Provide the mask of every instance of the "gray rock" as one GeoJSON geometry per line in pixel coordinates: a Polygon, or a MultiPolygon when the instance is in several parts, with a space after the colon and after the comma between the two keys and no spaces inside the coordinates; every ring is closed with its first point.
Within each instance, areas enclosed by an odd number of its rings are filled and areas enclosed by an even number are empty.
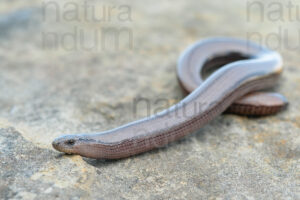
{"type": "MultiPolygon", "coordinates": [[[[297,21],[285,23],[267,19],[269,1],[260,1],[265,8],[265,22],[260,21],[260,10],[251,9],[247,21],[247,2],[238,0],[226,2],[220,0],[212,1],[155,1],[147,4],[138,0],[130,1],[88,1],[103,18],[100,23],[86,19],[82,5],[85,1],[74,0],[73,6],[66,1],[51,1],[53,5],[44,16],[43,5],[38,1],[0,1],[0,60],[0,199],[260,199],[299,199],[300,178],[299,173],[300,142],[299,138],[300,122],[300,84],[299,51],[288,48],[287,44],[298,44],[296,32],[297,21]],[[221,115],[200,130],[166,147],[126,159],[114,161],[88,159],[77,156],[64,155],[52,149],[51,144],[54,137],[67,133],[103,131],[146,116],[175,104],[184,96],[177,81],[175,72],[176,62],[181,51],[193,42],[208,36],[221,35],[244,38],[255,32],[262,37],[263,44],[275,47],[277,41],[265,39],[279,28],[286,30],[292,35],[281,35],[279,52],[284,56],[285,70],[279,84],[274,90],[281,92],[289,99],[290,104],[287,110],[274,116],[257,118],[249,118],[231,115],[221,115]],[[114,38],[122,26],[124,28],[116,48],[114,38]],[[96,48],[87,49],[86,47],[97,43],[93,35],[96,30],[98,40],[96,48]],[[131,9],[130,17],[124,20],[126,7],[131,9]],[[67,12],[75,6],[81,6],[78,12],[67,12]],[[78,36],[81,30],[86,34],[82,42],[78,36]],[[114,32],[106,35],[107,28],[113,28],[114,32]],[[54,5],[58,5],[59,13],[54,5]],[[108,17],[109,9],[113,9],[108,17]],[[103,34],[105,39],[101,41],[103,34]]],[[[283,6],[287,3],[282,1],[283,6]]]]}
{"type": "Polygon", "coordinates": [[[34,24],[35,27],[38,23],[37,19],[39,18],[35,17],[41,13],[37,12],[41,10],[34,8],[24,8],[11,12],[13,13],[8,13],[0,15],[0,36],[3,38],[8,37],[11,33],[17,29],[22,29],[23,31],[30,28],[34,24]]]}

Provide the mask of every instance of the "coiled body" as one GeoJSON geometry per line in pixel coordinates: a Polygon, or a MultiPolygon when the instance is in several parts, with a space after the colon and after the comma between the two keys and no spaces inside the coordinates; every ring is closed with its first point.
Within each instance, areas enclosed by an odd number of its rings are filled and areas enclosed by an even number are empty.
{"type": "MultiPolygon", "coordinates": [[[[184,136],[195,131],[203,126],[230,107],[234,111],[241,114],[246,113],[248,105],[248,114],[254,114],[262,109],[259,104],[260,98],[264,98],[271,101],[270,105],[262,105],[262,107],[268,107],[260,114],[268,114],[276,112],[282,108],[286,103],[284,97],[264,93],[253,94],[243,99],[242,97],[249,93],[274,86],[282,70],[282,63],[281,56],[277,53],[269,50],[260,46],[246,41],[227,38],[215,38],[205,40],[195,44],[187,49],[182,55],[179,60],[177,70],[178,77],[182,86],[186,91],[191,92],[189,95],[177,104],[164,111],[157,114],[125,125],[112,130],[99,133],[89,134],[66,135],[56,139],[53,143],[54,148],[65,153],[78,154],[86,157],[95,158],[116,159],[130,156],[163,146],[184,136]],[[214,72],[205,80],[200,75],[203,71],[219,66],[224,65],[219,69],[214,72]]],[[[260,102],[264,103],[265,99],[260,102]]]]}

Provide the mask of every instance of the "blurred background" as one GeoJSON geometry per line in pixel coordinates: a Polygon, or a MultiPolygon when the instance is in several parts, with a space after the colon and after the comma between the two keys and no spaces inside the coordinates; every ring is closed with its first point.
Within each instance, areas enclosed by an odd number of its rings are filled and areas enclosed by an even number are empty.
{"type": "Polygon", "coordinates": [[[0,184],[0,198],[31,199],[49,198],[70,199],[90,198],[111,199],[219,199],[227,198],[246,199],[297,199],[300,179],[299,175],[300,83],[299,53],[300,49],[300,1],[250,0],[237,0],[227,1],[217,0],[189,1],[169,0],[165,1],[79,0],[1,0],[0,5],[0,184]],[[290,103],[289,109],[275,116],[253,119],[231,115],[221,116],[198,132],[168,147],[130,158],[118,161],[108,161],[85,159],[78,156],[66,156],[54,151],[50,145],[53,138],[66,133],[93,132],[106,130],[157,112],[174,104],[184,97],[176,77],[176,62],[181,52],[188,46],[201,39],[215,36],[226,36],[252,40],[280,52],[283,56],[285,69],[278,86],[273,89],[287,96],[290,103]]]}

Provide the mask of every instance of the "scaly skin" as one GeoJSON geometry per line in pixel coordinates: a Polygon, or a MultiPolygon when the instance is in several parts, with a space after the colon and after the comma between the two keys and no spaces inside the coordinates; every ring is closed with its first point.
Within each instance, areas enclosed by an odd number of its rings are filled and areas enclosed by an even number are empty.
{"type": "Polygon", "coordinates": [[[71,154],[78,154],[82,156],[93,158],[116,159],[123,158],[151,150],[165,145],[199,129],[220,114],[226,110],[240,114],[262,115],[273,114],[277,112],[286,106],[287,102],[283,96],[272,93],[251,93],[256,91],[269,88],[275,85],[279,76],[282,71],[282,63],[281,56],[277,53],[250,42],[228,38],[215,38],[205,40],[197,43],[187,49],[180,57],[177,70],[177,74],[182,86],[186,91],[191,92],[189,95],[177,104],[168,109],[157,114],[125,125],[112,130],[99,133],[67,135],[55,139],[52,144],[55,149],[59,151],[71,154]],[[211,74],[207,79],[203,80],[200,74],[206,69],[223,66],[219,69],[211,74]]]}

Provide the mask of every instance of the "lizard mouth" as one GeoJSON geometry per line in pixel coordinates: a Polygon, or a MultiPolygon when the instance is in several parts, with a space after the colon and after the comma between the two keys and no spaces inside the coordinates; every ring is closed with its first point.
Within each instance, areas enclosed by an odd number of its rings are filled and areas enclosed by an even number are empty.
{"type": "Polygon", "coordinates": [[[72,154],[74,150],[74,148],[73,148],[76,142],[76,140],[71,138],[67,138],[66,136],[62,136],[64,137],[56,138],[52,143],[53,148],[57,150],[58,151],[63,152],[68,154],[72,154]]]}

